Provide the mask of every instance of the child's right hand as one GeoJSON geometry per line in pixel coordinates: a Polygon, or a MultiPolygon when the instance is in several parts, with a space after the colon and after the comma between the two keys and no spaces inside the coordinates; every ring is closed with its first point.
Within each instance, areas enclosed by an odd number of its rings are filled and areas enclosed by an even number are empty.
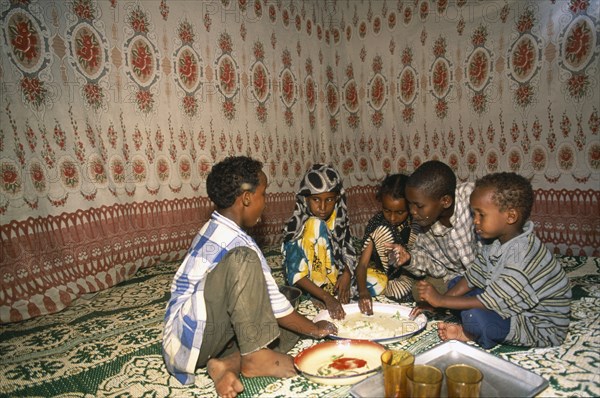
{"type": "Polygon", "coordinates": [[[335,320],[342,320],[345,316],[345,312],[341,303],[333,296],[329,296],[325,301],[325,304],[329,313],[330,317],[335,320]]]}
{"type": "Polygon", "coordinates": [[[317,333],[312,337],[319,338],[323,338],[329,335],[333,334],[337,334],[338,330],[336,326],[332,323],[328,321],[324,320],[322,320],[315,323],[315,324],[317,328],[317,333]]]}
{"type": "Polygon", "coordinates": [[[441,301],[443,296],[438,292],[432,284],[426,281],[422,280],[416,283],[416,289],[422,301],[427,303],[434,307],[438,307],[442,305],[441,301]]]}
{"type": "Polygon", "coordinates": [[[372,315],[373,313],[372,300],[371,294],[367,292],[366,294],[360,294],[359,297],[358,303],[361,314],[362,313],[366,315],[372,315]]]}
{"type": "Polygon", "coordinates": [[[432,306],[425,302],[420,302],[413,308],[409,314],[409,319],[413,321],[416,317],[422,313],[427,312],[433,313],[435,310],[432,306]]]}
{"type": "Polygon", "coordinates": [[[388,254],[390,261],[390,265],[397,267],[403,265],[409,261],[411,257],[410,254],[402,244],[396,244],[389,243],[385,246],[389,249],[388,254]]]}

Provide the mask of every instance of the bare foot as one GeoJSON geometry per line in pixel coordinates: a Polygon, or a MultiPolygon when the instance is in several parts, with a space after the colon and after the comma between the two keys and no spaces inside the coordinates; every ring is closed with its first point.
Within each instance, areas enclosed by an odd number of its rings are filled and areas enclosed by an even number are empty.
{"type": "Polygon", "coordinates": [[[438,335],[440,339],[444,341],[452,339],[465,342],[473,340],[465,333],[462,325],[453,323],[439,322],[438,325],[438,335]]]}
{"type": "Polygon", "coordinates": [[[233,398],[243,391],[244,387],[239,378],[241,358],[239,351],[223,358],[212,358],[207,363],[207,371],[214,383],[218,395],[225,398],[233,398]]]}
{"type": "Polygon", "coordinates": [[[296,372],[293,365],[293,358],[287,354],[279,353],[269,349],[262,349],[255,352],[242,356],[241,363],[241,373],[246,377],[269,376],[281,378],[285,378],[295,376],[296,372]]]}

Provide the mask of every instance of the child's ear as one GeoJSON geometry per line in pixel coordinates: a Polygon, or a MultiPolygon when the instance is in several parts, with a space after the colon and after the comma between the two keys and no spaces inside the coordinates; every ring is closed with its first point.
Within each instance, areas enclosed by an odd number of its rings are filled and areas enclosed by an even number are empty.
{"type": "Polygon", "coordinates": [[[447,209],[451,207],[453,203],[453,200],[451,196],[449,195],[444,195],[441,200],[444,208],[447,209]]]}
{"type": "Polygon", "coordinates": [[[506,220],[508,224],[512,224],[516,223],[519,219],[519,213],[516,209],[512,208],[511,208],[506,211],[507,217],[506,215],[506,220]]]}
{"type": "Polygon", "coordinates": [[[242,202],[245,207],[249,206],[251,202],[251,198],[250,191],[244,191],[242,194],[242,202]]]}

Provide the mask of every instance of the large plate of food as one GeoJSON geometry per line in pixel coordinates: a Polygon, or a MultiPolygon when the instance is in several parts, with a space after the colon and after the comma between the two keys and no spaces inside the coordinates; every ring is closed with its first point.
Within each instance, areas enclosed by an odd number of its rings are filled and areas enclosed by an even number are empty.
{"type": "Polygon", "coordinates": [[[365,340],[330,340],[309,347],[299,353],[294,359],[294,364],[297,370],[311,381],[323,384],[336,385],[348,385],[357,383],[378,371],[381,366],[381,354],[385,351],[385,347],[378,343],[365,340]]]}
{"type": "Polygon", "coordinates": [[[357,303],[342,305],[347,316],[342,320],[333,320],[326,309],[321,311],[315,316],[314,321],[326,320],[335,324],[338,329],[338,334],[329,336],[336,339],[369,340],[384,344],[391,343],[403,340],[419,332],[425,328],[427,324],[427,318],[424,314],[420,314],[412,320],[409,316],[412,309],[413,308],[397,304],[377,303],[373,302],[373,315],[366,315],[361,313],[357,303]]]}

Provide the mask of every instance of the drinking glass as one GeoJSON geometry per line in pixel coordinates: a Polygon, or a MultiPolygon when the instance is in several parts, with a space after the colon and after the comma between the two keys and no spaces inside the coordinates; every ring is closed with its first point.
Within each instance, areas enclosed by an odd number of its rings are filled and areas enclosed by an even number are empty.
{"type": "Polygon", "coordinates": [[[441,388],[443,377],[442,372],[436,367],[429,365],[414,365],[413,369],[409,369],[406,374],[407,380],[407,393],[409,397],[416,398],[435,398],[440,397],[441,388]]]}
{"type": "Polygon", "coordinates": [[[402,398],[407,397],[406,386],[406,374],[408,370],[413,368],[414,364],[414,355],[408,351],[402,350],[388,350],[382,353],[381,358],[384,382],[385,398],[402,398]]]}
{"type": "Polygon", "coordinates": [[[481,385],[483,378],[481,371],[474,367],[466,364],[456,364],[447,367],[445,373],[447,381],[448,397],[450,398],[479,397],[481,385]]]}

